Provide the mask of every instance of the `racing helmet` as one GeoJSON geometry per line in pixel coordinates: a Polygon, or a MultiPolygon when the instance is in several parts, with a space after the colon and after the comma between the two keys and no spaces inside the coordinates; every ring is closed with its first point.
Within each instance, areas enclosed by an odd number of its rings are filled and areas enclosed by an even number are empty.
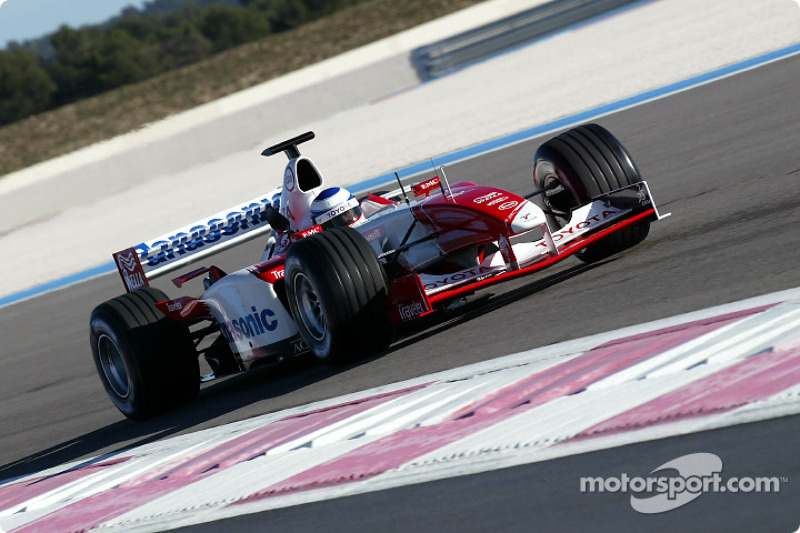
{"type": "Polygon", "coordinates": [[[313,222],[327,229],[339,226],[359,226],[366,221],[358,201],[347,189],[337,187],[333,187],[324,190],[315,198],[310,207],[310,212],[313,222]]]}

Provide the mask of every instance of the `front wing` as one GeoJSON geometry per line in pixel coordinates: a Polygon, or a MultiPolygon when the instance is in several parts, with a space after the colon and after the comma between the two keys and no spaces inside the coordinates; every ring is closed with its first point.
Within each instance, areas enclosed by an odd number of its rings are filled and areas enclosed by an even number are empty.
{"type": "Polygon", "coordinates": [[[598,197],[590,203],[573,210],[570,221],[557,231],[551,233],[545,226],[541,239],[533,242],[522,242],[512,245],[514,260],[511,264],[503,260],[499,252],[487,257],[478,265],[457,272],[444,275],[415,274],[406,278],[417,278],[392,285],[388,304],[390,316],[394,322],[399,323],[418,318],[432,311],[436,306],[474,292],[479,289],[540,271],[568,258],[587,246],[625,228],[638,223],[666,218],[669,214],[661,215],[652,199],[647,182],[641,182],[598,197]]]}

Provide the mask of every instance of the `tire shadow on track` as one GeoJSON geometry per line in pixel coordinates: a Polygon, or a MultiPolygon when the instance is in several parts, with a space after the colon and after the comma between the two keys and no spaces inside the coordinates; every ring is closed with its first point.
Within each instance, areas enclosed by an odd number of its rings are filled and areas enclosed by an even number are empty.
{"type": "MultiPolygon", "coordinates": [[[[76,468],[104,461],[129,449],[159,441],[195,429],[203,429],[214,426],[208,422],[225,416],[224,424],[256,416],[244,408],[257,403],[280,398],[366,364],[407,349],[415,344],[551,287],[612,260],[608,260],[592,264],[578,264],[532,282],[527,281],[500,294],[482,291],[468,299],[466,304],[455,309],[442,311],[411,326],[402,328],[390,349],[360,361],[339,367],[331,367],[318,363],[307,355],[278,365],[256,368],[246,373],[225,378],[201,388],[198,401],[146,421],[134,422],[125,419],[65,441],[12,462],[0,466],[0,481],[5,481],[90,457],[83,463],[77,463],[76,468]],[[230,415],[242,410],[240,417],[230,415]]],[[[280,405],[270,405],[259,415],[294,406],[284,402],[280,405]]]]}

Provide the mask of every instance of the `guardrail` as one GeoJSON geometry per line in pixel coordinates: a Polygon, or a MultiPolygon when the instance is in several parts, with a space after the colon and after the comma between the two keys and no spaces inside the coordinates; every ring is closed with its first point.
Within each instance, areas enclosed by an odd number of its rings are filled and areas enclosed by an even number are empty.
{"type": "Polygon", "coordinates": [[[420,79],[425,81],[437,78],[513,48],[540,38],[615,9],[642,0],[555,0],[483,26],[413,50],[411,59],[420,79]]]}

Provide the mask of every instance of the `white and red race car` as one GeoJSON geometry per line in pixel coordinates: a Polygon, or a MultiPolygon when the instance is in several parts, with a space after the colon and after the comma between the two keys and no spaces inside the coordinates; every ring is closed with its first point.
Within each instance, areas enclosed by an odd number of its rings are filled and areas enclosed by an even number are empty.
{"type": "Polygon", "coordinates": [[[113,254],[128,293],[98,305],[91,315],[90,336],[94,360],[104,386],[117,408],[130,419],[145,419],[195,399],[201,382],[249,369],[259,363],[273,363],[309,352],[323,361],[340,364],[387,349],[397,325],[428,315],[484,287],[539,271],[572,256],[587,262],[597,261],[636,245],[648,235],[650,222],[662,218],[628,151],[610,132],[595,124],[585,124],[546,141],[536,152],[533,173],[534,191],[524,197],[497,188],[464,181],[450,185],[441,167],[440,175],[411,186],[412,200],[402,185],[394,192],[382,195],[368,194],[358,205],[365,217],[360,225],[325,228],[310,214],[312,202],[325,190],[323,176],[311,160],[301,155],[296,146],[315,137],[312,131],[264,150],[263,155],[288,154],[282,187],[163,236],[113,254]],[[177,287],[202,276],[205,291],[198,297],[184,296],[173,299],[148,284],[151,279],[270,231],[269,243],[261,261],[229,274],[214,266],[195,269],[172,280],[177,287]],[[203,356],[213,372],[201,378],[198,356],[203,356]]]}

